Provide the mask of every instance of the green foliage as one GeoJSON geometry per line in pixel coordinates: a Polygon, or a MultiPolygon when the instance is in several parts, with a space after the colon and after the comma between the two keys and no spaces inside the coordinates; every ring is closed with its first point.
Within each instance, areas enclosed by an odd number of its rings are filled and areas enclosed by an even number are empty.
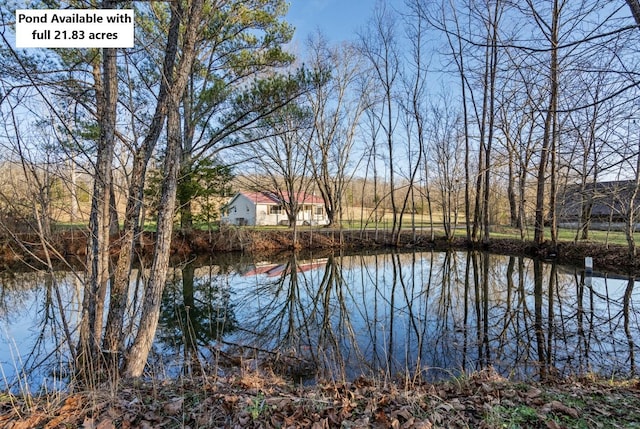
{"type": "Polygon", "coordinates": [[[147,174],[144,191],[144,199],[145,205],[149,212],[150,220],[157,221],[157,213],[160,200],[162,180],[163,180],[163,174],[162,170],[156,169],[151,169],[147,174]]]}
{"type": "Polygon", "coordinates": [[[203,152],[221,140],[228,138],[248,125],[256,115],[281,103],[267,96],[277,94],[288,97],[291,92],[276,84],[287,81],[286,77],[272,78],[274,69],[290,65],[294,59],[293,55],[283,50],[282,46],[292,40],[293,28],[281,18],[286,14],[288,6],[284,0],[234,0],[220,4],[205,3],[203,25],[200,33],[201,45],[190,76],[190,90],[183,102],[188,127],[197,127],[203,129],[202,138],[195,142],[189,142],[189,137],[185,138],[187,153],[200,148],[203,152]]]}
{"type": "Polygon", "coordinates": [[[257,396],[253,398],[250,405],[249,405],[247,410],[252,418],[254,420],[258,419],[268,408],[265,402],[265,397],[263,393],[259,392],[257,396]]]}
{"type": "MultiPolygon", "coordinates": [[[[230,166],[221,164],[217,159],[203,158],[197,162],[184,164],[178,184],[177,197],[182,210],[182,216],[192,216],[193,220],[204,223],[211,227],[212,222],[216,221],[218,217],[219,206],[217,197],[229,196],[232,190],[229,184],[234,177],[230,166]],[[198,209],[193,213],[185,213],[184,207],[193,202],[197,203],[198,209]]],[[[145,199],[150,210],[152,219],[155,219],[160,197],[163,175],[161,170],[155,169],[149,171],[145,191],[145,199]]]]}
{"type": "Polygon", "coordinates": [[[195,163],[189,164],[183,169],[178,191],[178,197],[179,201],[186,201],[201,197],[220,196],[226,196],[231,193],[230,182],[233,178],[231,167],[222,164],[216,160],[205,158],[195,163]]]}
{"type": "Polygon", "coordinates": [[[287,23],[279,19],[287,13],[288,5],[284,0],[245,0],[241,1],[232,1],[222,5],[206,4],[205,15],[207,23],[202,34],[203,39],[214,41],[220,50],[226,51],[225,60],[227,65],[235,77],[242,76],[261,68],[266,65],[273,66],[289,64],[293,59],[291,55],[282,51],[281,46],[291,40],[294,29],[287,23]]]}
{"type": "Polygon", "coordinates": [[[182,281],[175,280],[168,283],[163,295],[162,308],[160,319],[160,329],[157,339],[168,347],[181,348],[192,348],[205,347],[213,342],[220,340],[224,335],[235,331],[238,326],[234,305],[231,300],[231,291],[222,283],[214,280],[194,278],[195,265],[189,264],[182,269],[182,281]]]}
{"type": "Polygon", "coordinates": [[[195,215],[189,210],[182,210],[182,218],[183,226],[188,226],[185,222],[189,223],[192,221],[183,218],[191,216],[193,220],[205,223],[210,229],[213,222],[218,219],[219,206],[217,197],[229,196],[231,193],[231,188],[229,184],[233,178],[233,175],[230,167],[222,164],[215,160],[204,158],[198,162],[186,165],[179,181],[177,193],[178,200],[182,206],[187,207],[187,203],[191,201],[198,201],[199,207],[195,215]]]}
{"type": "Polygon", "coordinates": [[[535,426],[539,419],[536,409],[533,408],[526,405],[522,405],[511,407],[507,407],[500,405],[487,410],[486,419],[487,423],[492,427],[497,427],[507,429],[513,429],[526,428],[535,426]]]}
{"type": "Polygon", "coordinates": [[[238,94],[233,101],[233,106],[232,113],[228,116],[227,120],[232,120],[241,114],[243,115],[262,116],[274,109],[274,106],[282,106],[287,104],[301,94],[308,88],[310,80],[308,72],[303,69],[299,69],[296,73],[285,75],[275,75],[256,80],[252,83],[248,89],[238,94]]]}

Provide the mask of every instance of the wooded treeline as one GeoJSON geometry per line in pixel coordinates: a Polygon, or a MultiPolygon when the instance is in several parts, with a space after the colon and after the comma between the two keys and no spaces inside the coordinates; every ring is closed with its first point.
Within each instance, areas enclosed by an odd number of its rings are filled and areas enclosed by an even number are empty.
{"type": "MultiPolygon", "coordinates": [[[[594,183],[629,178],[635,185],[623,204],[614,205],[625,221],[630,253],[635,256],[636,196],[640,188],[639,31],[632,14],[637,2],[547,0],[543,2],[405,0],[401,6],[377,1],[368,24],[345,43],[331,43],[320,33],[311,35],[302,53],[293,54],[288,46],[295,30],[285,22],[286,4],[283,0],[208,0],[124,3],[107,0],[91,3],[90,7],[136,9],[136,46],[131,49],[49,49],[17,51],[10,40],[14,9],[1,6],[3,27],[0,66],[1,159],[0,222],[5,234],[19,240],[18,229],[36,232],[49,252],[54,209],[64,194],[71,221],[76,218],[80,203],[90,204],[87,270],[78,273],[85,286],[81,320],[77,334],[69,326],[70,352],[79,374],[88,380],[103,368],[111,375],[141,376],[156,329],[169,261],[169,246],[177,218],[182,229],[193,228],[194,216],[206,209],[210,196],[229,194],[232,175],[245,187],[268,186],[283,198],[311,191],[322,196],[331,225],[341,224],[345,205],[371,207],[374,218],[384,211],[390,215],[392,244],[398,242],[401,229],[415,224],[415,212],[425,213],[433,226],[435,213],[447,239],[452,239],[458,226],[464,226],[469,242],[488,242],[494,221],[502,215],[526,237],[527,228],[533,225],[535,244],[558,240],[558,202],[568,185],[581,185],[580,227],[575,239],[588,238],[594,183]],[[149,211],[158,225],[154,255],[145,279],[141,315],[128,315],[136,244],[149,211]],[[109,256],[116,239],[120,249],[114,263],[109,256]],[[137,327],[130,339],[123,335],[125,324],[137,327]]],[[[42,7],[87,8],[87,2],[43,2],[42,7]]],[[[292,219],[299,209],[294,198],[283,206],[292,219]]]]}

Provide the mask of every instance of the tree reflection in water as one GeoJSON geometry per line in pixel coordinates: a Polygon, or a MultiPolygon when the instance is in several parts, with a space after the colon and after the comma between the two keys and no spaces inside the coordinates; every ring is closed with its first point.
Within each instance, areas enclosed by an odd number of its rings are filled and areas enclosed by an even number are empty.
{"type": "Polygon", "coordinates": [[[184,374],[200,374],[203,370],[203,362],[210,360],[209,345],[222,340],[224,335],[232,332],[236,329],[237,323],[231,299],[231,287],[227,281],[229,277],[215,270],[215,266],[207,266],[196,279],[195,260],[182,266],[174,269],[173,279],[165,289],[156,342],[174,350],[169,356],[176,356],[178,350],[182,350],[182,358],[177,360],[184,374]]]}
{"type": "Polygon", "coordinates": [[[53,390],[63,388],[66,383],[65,379],[72,373],[73,339],[81,297],[81,284],[77,276],[66,272],[35,271],[12,273],[3,272],[0,276],[0,373],[7,389],[12,390],[30,391],[41,387],[53,390]]]}
{"type": "Polygon", "coordinates": [[[594,278],[592,284],[586,283],[583,271],[525,258],[472,252],[391,253],[366,255],[332,255],[319,259],[291,256],[281,262],[249,265],[234,272],[206,277],[206,281],[193,283],[183,268],[183,304],[191,317],[179,316],[167,304],[162,326],[173,326],[162,331],[160,340],[177,345],[176,338],[183,338],[185,363],[195,355],[186,343],[209,347],[214,344],[228,354],[252,350],[256,359],[277,361],[281,370],[300,379],[330,378],[352,379],[360,375],[380,377],[411,377],[431,380],[490,367],[505,375],[520,378],[578,374],[594,371],[607,375],[634,374],[638,324],[634,306],[634,279],[594,278]],[[227,288],[224,294],[217,288],[211,289],[213,277],[227,288]],[[202,315],[216,314],[216,323],[202,315]],[[195,301],[193,289],[201,294],[201,299],[195,301]]]}
{"type": "MultiPolygon", "coordinates": [[[[432,380],[493,366],[500,373],[517,379],[595,372],[605,376],[636,375],[635,355],[640,333],[637,304],[640,299],[634,278],[615,276],[585,277],[583,270],[520,257],[495,255],[477,251],[467,252],[420,252],[349,255],[325,255],[321,258],[290,256],[277,262],[248,262],[244,260],[182,265],[174,269],[174,277],[163,298],[163,309],[151,367],[160,361],[174,373],[192,373],[213,368],[217,365],[251,361],[254,366],[269,362],[272,368],[303,381],[312,381],[319,377],[340,380],[364,375],[384,379],[398,376],[432,380]]],[[[20,341],[0,337],[0,362],[8,380],[30,368],[20,368],[15,362],[42,363],[50,352],[57,363],[67,360],[66,337],[74,335],[79,297],[70,274],[40,275],[16,273],[0,283],[0,329],[5,333],[20,332],[20,341]]]]}

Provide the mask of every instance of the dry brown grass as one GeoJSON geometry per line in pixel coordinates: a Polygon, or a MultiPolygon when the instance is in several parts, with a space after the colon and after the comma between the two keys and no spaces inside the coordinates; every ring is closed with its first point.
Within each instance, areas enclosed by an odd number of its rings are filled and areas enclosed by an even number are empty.
{"type": "Polygon", "coordinates": [[[46,428],[76,427],[95,428],[197,428],[224,427],[273,428],[277,427],[318,428],[364,427],[385,428],[540,428],[637,427],[640,420],[640,393],[637,380],[618,381],[590,379],[573,379],[520,383],[507,380],[488,369],[465,377],[437,383],[404,383],[360,378],[350,382],[320,382],[314,386],[299,386],[271,373],[259,369],[238,368],[226,371],[224,375],[150,382],[132,381],[120,384],[115,390],[108,389],[33,397],[28,405],[23,398],[5,394],[0,396],[0,426],[9,429],[41,427],[46,428]]]}
{"type": "MultiPolygon", "coordinates": [[[[242,227],[224,226],[218,231],[206,231],[196,230],[186,233],[177,231],[172,242],[172,253],[177,256],[196,255],[205,256],[213,253],[240,252],[255,254],[277,253],[294,250],[330,250],[340,249],[352,251],[380,249],[391,246],[392,237],[388,231],[370,231],[318,229],[301,228],[297,233],[298,239],[294,246],[293,233],[290,229],[257,229],[242,227]]],[[[496,253],[553,259],[563,264],[582,265],[585,256],[591,256],[599,270],[640,275],[640,258],[630,258],[627,247],[620,245],[608,245],[592,242],[559,242],[555,247],[548,243],[538,246],[531,242],[508,238],[492,239],[489,243],[472,245],[460,236],[449,242],[440,236],[431,241],[428,234],[414,234],[406,231],[401,234],[398,249],[442,250],[475,248],[496,253]]],[[[10,267],[21,262],[33,264],[45,256],[40,240],[34,233],[16,236],[20,243],[7,238],[0,242],[0,266],[10,267]]],[[[55,232],[49,243],[56,252],[48,251],[53,257],[64,258],[67,263],[75,264],[84,262],[87,246],[87,231],[82,229],[55,232]]],[[[138,252],[146,257],[154,254],[155,232],[145,232],[140,239],[138,252]]],[[[120,243],[117,237],[112,237],[111,255],[115,257],[118,253],[120,243]]]]}

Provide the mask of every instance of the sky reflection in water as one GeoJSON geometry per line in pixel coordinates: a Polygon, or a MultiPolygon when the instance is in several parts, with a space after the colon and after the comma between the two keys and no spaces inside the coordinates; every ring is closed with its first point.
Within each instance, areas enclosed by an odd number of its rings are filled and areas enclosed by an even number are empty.
{"type": "MultiPolygon", "coordinates": [[[[308,383],[319,377],[333,379],[352,379],[360,375],[380,377],[396,376],[407,373],[432,380],[492,366],[505,376],[521,379],[538,376],[542,372],[565,375],[595,372],[605,376],[623,376],[635,374],[635,353],[640,332],[636,307],[640,298],[638,284],[624,277],[595,275],[590,283],[579,269],[561,267],[524,258],[473,252],[425,252],[297,258],[293,256],[276,261],[246,261],[246,257],[202,266],[187,264],[175,267],[163,299],[163,310],[149,369],[155,375],[200,371],[223,370],[225,365],[241,362],[254,366],[268,362],[278,371],[308,383]]],[[[3,279],[0,288],[0,361],[6,384],[13,384],[15,377],[36,365],[29,382],[53,384],[64,376],[69,348],[64,339],[73,336],[82,292],[78,280],[68,273],[57,273],[55,278],[40,273],[16,273],[3,279]]]]}

